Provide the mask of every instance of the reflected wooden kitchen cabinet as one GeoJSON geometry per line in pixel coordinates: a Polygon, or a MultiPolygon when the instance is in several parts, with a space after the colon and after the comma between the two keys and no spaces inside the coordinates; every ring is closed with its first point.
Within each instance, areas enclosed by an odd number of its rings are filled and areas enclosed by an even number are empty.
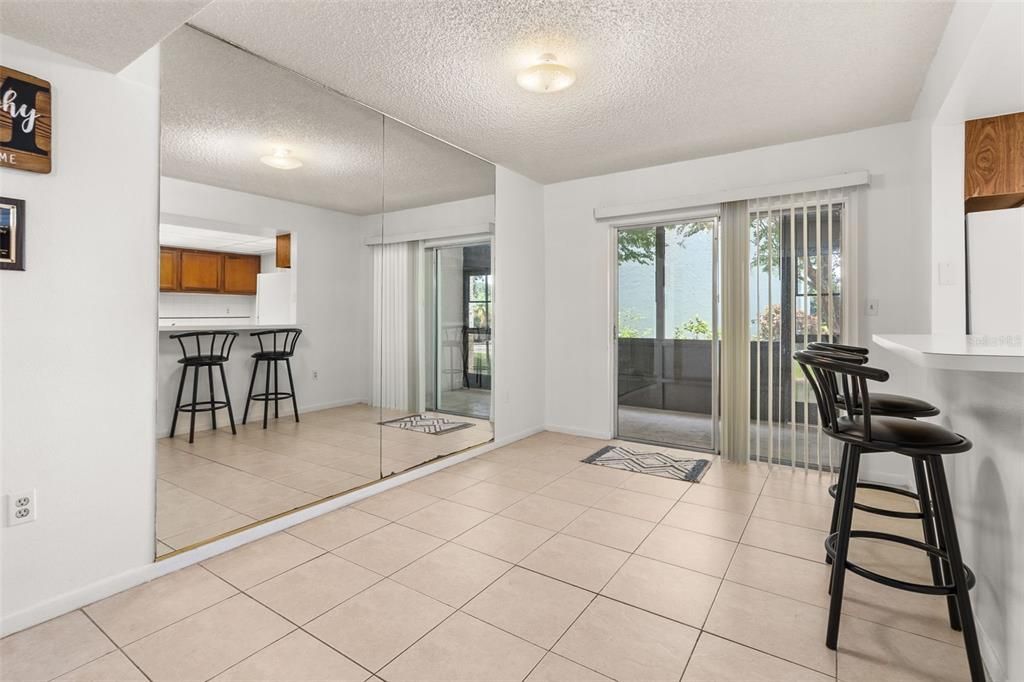
{"type": "Polygon", "coordinates": [[[171,292],[180,290],[180,251],[176,249],[160,248],[160,292],[171,292]]]}
{"type": "Polygon", "coordinates": [[[245,255],[223,254],[223,278],[222,293],[233,294],[256,295],[257,277],[260,271],[261,265],[260,256],[245,255]]]}
{"type": "Polygon", "coordinates": [[[223,255],[213,252],[182,250],[180,258],[180,290],[186,292],[220,293],[222,287],[222,265],[223,255]]]}
{"type": "Polygon", "coordinates": [[[238,254],[166,247],[160,247],[160,290],[164,292],[209,293],[218,293],[240,295],[256,295],[257,277],[261,269],[261,260],[259,255],[238,254]]]}

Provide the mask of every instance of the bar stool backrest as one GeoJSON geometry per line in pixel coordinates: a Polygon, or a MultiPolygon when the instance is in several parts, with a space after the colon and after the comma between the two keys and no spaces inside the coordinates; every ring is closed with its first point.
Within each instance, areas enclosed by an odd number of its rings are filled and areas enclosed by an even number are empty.
{"type": "Polygon", "coordinates": [[[815,395],[822,429],[832,436],[842,437],[837,399],[841,396],[845,405],[862,404],[863,433],[865,441],[871,441],[871,413],[868,380],[884,382],[890,377],[887,371],[867,366],[865,357],[831,352],[809,350],[796,352],[793,357],[799,364],[815,395]],[[856,356],[856,361],[849,359],[856,356]]]}
{"type": "Polygon", "coordinates": [[[838,352],[862,356],[866,358],[869,353],[869,349],[862,347],[853,346],[841,344],[824,342],[812,342],[807,345],[807,350],[823,351],[828,352],[838,352]]]}
{"type": "Polygon", "coordinates": [[[238,333],[234,331],[214,330],[216,331],[197,331],[174,333],[168,336],[176,340],[181,348],[184,360],[207,356],[221,356],[226,362],[229,358],[230,352],[238,333]]]}
{"type": "Polygon", "coordinates": [[[302,330],[297,328],[279,328],[252,332],[249,336],[256,337],[260,347],[260,352],[268,352],[283,353],[289,356],[294,355],[294,350],[302,330]]]}

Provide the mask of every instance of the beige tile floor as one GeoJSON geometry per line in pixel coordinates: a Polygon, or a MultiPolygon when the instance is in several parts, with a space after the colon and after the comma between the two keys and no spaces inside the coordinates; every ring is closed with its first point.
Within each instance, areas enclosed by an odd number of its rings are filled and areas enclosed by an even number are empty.
{"type": "Polygon", "coordinates": [[[158,440],[157,527],[157,556],[162,555],[359,486],[435,458],[487,442],[494,436],[489,421],[444,414],[447,419],[471,423],[473,427],[438,436],[379,426],[377,422],[407,415],[362,405],[354,405],[301,414],[301,423],[295,423],[290,416],[270,421],[266,431],[258,418],[239,428],[236,436],[227,428],[197,432],[193,444],[188,443],[186,422],[174,439],[166,438],[158,440]]]}
{"type": "MultiPolygon", "coordinates": [[[[742,467],[715,462],[699,486],[579,463],[604,443],[546,432],[450,468],[91,605],[0,641],[3,680],[498,680],[847,681],[966,680],[968,670],[959,636],[947,627],[943,600],[893,591],[850,575],[838,653],[824,647],[827,568],[822,561],[823,526],[828,520],[827,475],[762,465],[742,467]]],[[[917,581],[929,579],[927,561],[915,552],[865,540],[854,545],[855,561],[917,581]]],[[[888,519],[884,526],[913,535],[915,523],[888,519]]],[[[857,526],[871,525],[872,517],[857,517],[857,526]]]]}

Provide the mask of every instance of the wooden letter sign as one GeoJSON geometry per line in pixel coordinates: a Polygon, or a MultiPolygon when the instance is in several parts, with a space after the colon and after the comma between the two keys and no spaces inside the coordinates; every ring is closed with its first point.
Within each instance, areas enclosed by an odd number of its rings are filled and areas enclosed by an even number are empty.
{"type": "Polygon", "coordinates": [[[24,73],[0,66],[0,166],[48,174],[51,170],[51,151],[52,115],[50,83],[24,73]]]}

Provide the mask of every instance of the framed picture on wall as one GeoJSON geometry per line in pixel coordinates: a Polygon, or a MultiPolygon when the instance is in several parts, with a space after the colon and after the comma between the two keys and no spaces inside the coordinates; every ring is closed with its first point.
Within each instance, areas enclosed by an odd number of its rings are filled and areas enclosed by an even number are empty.
{"type": "Polygon", "coordinates": [[[25,270],[25,201],[11,198],[0,197],[0,269],[7,270],[25,270]]]}

